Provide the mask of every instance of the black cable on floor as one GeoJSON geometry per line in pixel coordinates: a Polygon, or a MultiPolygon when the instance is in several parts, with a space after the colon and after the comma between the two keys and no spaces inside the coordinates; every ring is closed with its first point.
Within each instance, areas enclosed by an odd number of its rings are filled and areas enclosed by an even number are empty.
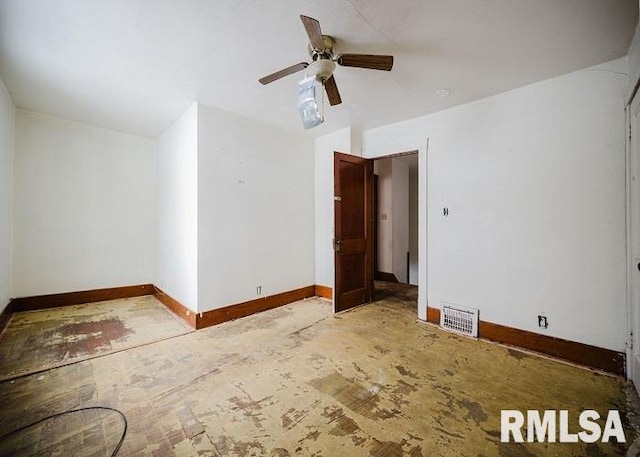
{"type": "Polygon", "coordinates": [[[120,415],[123,421],[124,427],[121,437],[117,445],[112,452],[111,457],[115,457],[123,443],[127,432],[128,424],[126,417],[120,410],[114,408],[103,406],[90,406],[66,411],[50,415],[30,424],[24,426],[10,432],[0,437],[0,441],[9,436],[24,430],[47,420],[73,413],[89,410],[106,410],[115,412],[120,415]]]}

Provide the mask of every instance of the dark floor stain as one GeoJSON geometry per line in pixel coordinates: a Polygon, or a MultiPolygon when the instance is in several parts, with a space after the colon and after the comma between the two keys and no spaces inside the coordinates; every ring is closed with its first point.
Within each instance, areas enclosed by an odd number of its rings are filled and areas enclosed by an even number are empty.
{"type": "Polygon", "coordinates": [[[418,390],[416,387],[400,379],[397,384],[393,388],[390,393],[390,399],[396,407],[401,409],[405,405],[411,404],[409,400],[405,399],[406,396],[418,390]]]}
{"type": "Polygon", "coordinates": [[[407,305],[407,306],[417,310],[417,304],[418,286],[399,283],[392,283],[384,281],[375,281],[374,296],[376,301],[389,300],[407,305]]]}
{"type": "Polygon", "coordinates": [[[502,457],[538,457],[526,448],[523,444],[517,443],[500,443],[498,447],[499,456],[502,457]]]}
{"type": "Polygon", "coordinates": [[[405,399],[403,395],[397,395],[392,393],[390,396],[391,401],[398,410],[402,410],[402,408],[410,404],[411,403],[410,401],[405,399]]]}
{"type": "Polygon", "coordinates": [[[333,421],[344,415],[343,409],[339,407],[334,407],[326,406],[321,414],[325,417],[329,418],[331,423],[333,421]]]}
{"type": "Polygon", "coordinates": [[[295,408],[291,408],[281,416],[282,427],[288,430],[292,428],[308,415],[309,410],[296,410],[295,408]]]}
{"type": "Polygon", "coordinates": [[[336,436],[342,436],[351,435],[361,429],[355,421],[349,417],[345,416],[343,408],[335,408],[325,407],[322,413],[323,416],[329,418],[329,423],[336,423],[329,433],[336,436]]]}
{"type": "Polygon", "coordinates": [[[109,349],[111,346],[111,342],[124,338],[134,332],[126,327],[122,321],[116,318],[108,318],[104,320],[75,323],[70,323],[63,325],[60,329],[45,332],[40,336],[44,336],[47,340],[62,338],[63,341],[55,344],[54,349],[56,353],[61,359],[72,358],[82,355],[93,354],[100,350],[109,349]],[[49,333],[47,338],[44,333],[49,333]]]}
{"type": "Polygon", "coordinates": [[[446,430],[442,428],[435,427],[434,429],[438,431],[444,435],[446,435],[450,437],[456,438],[464,440],[466,438],[465,437],[459,434],[446,430]]]}
{"type": "Polygon", "coordinates": [[[380,442],[376,440],[376,444],[371,448],[369,452],[371,457],[400,457],[404,456],[402,448],[402,444],[389,441],[384,442],[380,442]]]}
{"type": "MultiPolygon", "coordinates": [[[[451,389],[447,390],[438,388],[441,386],[434,386],[434,389],[438,391],[443,395],[446,400],[446,408],[445,413],[450,413],[454,407],[455,396],[450,393],[451,389]]],[[[442,404],[442,401],[438,403],[442,404]]]]}
{"type": "Polygon", "coordinates": [[[375,349],[380,353],[384,355],[390,352],[389,349],[382,347],[378,345],[375,345],[374,348],[375,349]]]}
{"type": "Polygon", "coordinates": [[[373,384],[368,389],[359,382],[355,380],[349,380],[337,372],[334,372],[327,376],[310,381],[309,384],[321,392],[331,396],[337,401],[355,413],[359,414],[370,419],[389,419],[398,415],[401,412],[397,409],[389,410],[377,407],[380,400],[379,392],[383,391],[385,386],[377,383],[373,384]]]}
{"type": "Polygon", "coordinates": [[[239,455],[245,456],[250,455],[263,455],[266,453],[264,447],[259,441],[255,440],[250,442],[238,441],[234,442],[234,451],[239,455]]]}
{"type": "Polygon", "coordinates": [[[471,401],[467,399],[457,400],[458,405],[466,409],[469,413],[467,417],[471,417],[476,423],[485,422],[488,418],[488,416],[480,404],[474,401],[471,401]]]}
{"type": "Polygon", "coordinates": [[[336,436],[343,436],[350,435],[360,430],[359,426],[357,424],[354,420],[347,416],[344,415],[336,419],[335,424],[333,428],[329,433],[336,436]]]}
{"type": "Polygon", "coordinates": [[[280,376],[285,379],[288,380],[292,380],[293,378],[293,373],[289,372],[285,372],[287,373],[282,373],[280,376]]]}
{"type": "Polygon", "coordinates": [[[320,322],[324,320],[324,318],[318,321],[292,332],[288,335],[291,339],[294,347],[299,347],[303,344],[301,343],[312,340],[315,336],[315,330],[312,328],[320,322]]]}
{"type": "Polygon", "coordinates": [[[293,411],[295,411],[292,407],[291,409],[281,416],[282,427],[286,429],[290,429],[289,428],[293,422],[293,420],[288,414],[293,411]]]}
{"type": "Polygon", "coordinates": [[[418,379],[418,376],[413,372],[400,365],[396,365],[395,367],[398,372],[403,376],[407,376],[412,378],[414,379],[418,379]]]}
{"type": "Polygon", "coordinates": [[[381,418],[381,411],[377,409],[377,405],[380,399],[377,393],[383,386],[378,385],[373,385],[371,391],[355,380],[350,380],[335,372],[334,372],[330,375],[312,380],[309,384],[321,392],[331,396],[337,401],[352,411],[369,418],[381,418]]]}
{"type": "Polygon", "coordinates": [[[432,388],[446,395],[452,391],[452,388],[448,386],[442,385],[436,385],[432,388]]]}
{"type": "Polygon", "coordinates": [[[290,454],[286,449],[282,448],[274,448],[269,455],[271,457],[290,457],[290,454]]]}
{"type": "Polygon", "coordinates": [[[236,441],[231,438],[224,436],[219,436],[217,441],[213,443],[214,446],[219,455],[238,455],[242,456],[249,455],[265,455],[266,452],[262,444],[256,440],[250,442],[240,441],[236,441]]]}
{"type": "Polygon", "coordinates": [[[351,438],[352,442],[357,446],[360,447],[368,440],[364,437],[355,435],[352,435],[351,438]]]}
{"type": "MultiPolygon", "coordinates": [[[[600,448],[597,444],[593,443],[590,443],[586,445],[585,450],[585,457],[607,457],[608,454],[600,449],[600,448]]],[[[620,454],[623,455],[625,454],[620,454]]]]}
{"type": "Polygon", "coordinates": [[[421,446],[417,445],[415,446],[409,450],[408,455],[411,457],[423,457],[421,446]]]}
{"type": "Polygon", "coordinates": [[[227,400],[235,405],[235,409],[241,410],[247,418],[251,419],[257,427],[262,428],[261,423],[264,419],[259,412],[262,408],[261,403],[268,401],[273,398],[270,396],[258,400],[254,400],[248,396],[248,400],[243,399],[239,397],[232,397],[227,400]]]}
{"type": "Polygon", "coordinates": [[[352,364],[357,371],[362,374],[368,379],[369,379],[369,377],[365,371],[355,362],[352,362],[352,364]]]}
{"type": "Polygon", "coordinates": [[[509,348],[507,350],[509,355],[516,359],[521,360],[525,358],[526,356],[523,352],[509,348]]]}
{"type": "Polygon", "coordinates": [[[454,376],[454,372],[450,370],[446,369],[445,368],[444,373],[448,376],[454,376]]]}
{"type": "Polygon", "coordinates": [[[301,443],[308,440],[317,441],[321,434],[320,433],[318,430],[314,430],[314,431],[308,433],[306,436],[299,440],[300,444],[301,443]]]}

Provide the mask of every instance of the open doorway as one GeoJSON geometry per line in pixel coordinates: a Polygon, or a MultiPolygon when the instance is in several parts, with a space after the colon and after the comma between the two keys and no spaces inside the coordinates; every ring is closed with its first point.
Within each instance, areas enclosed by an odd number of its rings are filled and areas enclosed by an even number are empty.
{"type": "MultiPolygon", "coordinates": [[[[334,255],[334,276],[333,303],[335,312],[341,312],[372,301],[388,300],[395,303],[401,300],[406,302],[405,308],[416,314],[419,320],[427,321],[427,192],[428,141],[425,148],[408,152],[384,155],[368,158],[334,151],[334,227],[332,240],[334,255]],[[413,183],[413,190],[407,194],[407,199],[397,199],[412,207],[412,211],[406,210],[408,221],[405,225],[407,240],[413,240],[412,247],[405,246],[396,257],[396,264],[405,266],[397,273],[392,269],[386,272],[384,267],[379,267],[379,260],[374,258],[378,250],[373,247],[379,242],[373,226],[382,218],[382,214],[376,214],[374,192],[374,165],[378,160],[404,158],[395,169],[403,169],[402,164],[406,165],[407,177],[413,183]],[[378,297],[374,296],[376,273],[393,273],[396,281],[379,281],[378,286],[378,297]]],[[[399,212],[392,199],[391,206],[386,211],[386,220],[391,221],[394,214],[399,212]]]]}
{"type": "Polygon", "coordinates": [[[412,153],[379,158],[374,160],[374,262],[374,301],[393,299],[405,303],[417,310],[419,270],[419,229],[419,202],[418,155],[417,151],[412,153]]]}

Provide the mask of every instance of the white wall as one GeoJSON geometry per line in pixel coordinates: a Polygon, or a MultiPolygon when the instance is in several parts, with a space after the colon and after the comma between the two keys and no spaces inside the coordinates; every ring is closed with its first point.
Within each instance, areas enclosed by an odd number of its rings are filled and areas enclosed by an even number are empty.
{"type": "Polygon", "coordinates": [[[407,283],[407,261],[406,257],[409,249],[409,171],[407,163],[398,159],[394,159],[392,163],[392,197],[393,201],[392,212],[393,225],[392,240],[393,262],[393,272],[398,281],[402,283],[407,283]]]}
{"type": "Polygon", "coordinates": [[[314,149],[313,140],[200,105],[199,119],[198,200],[199,229],[198,238],[199,312],[312,285],[315,281],[314,250],[314,149]],[[257,286],[261,286],[261,294],[257,295],[257,286]]]}
{"type": "Polygon", "coordinates": [[[419,197],[418,188],[419,188],[417,160],[415,166],[409,165],[409,242],[410,262],[409,283],[413,285],[418,285],[419,276],[419,197]]]}
{"type": "MultiPolygon", "coordinates": [[[[421,173],[428,174],[428,231],[420,233],[420,244],[428,242],[428,306],[440,307],[443,301],[479,308],[483,320],[620,351],[625,349],[626,333],[625,284],[625,142],[624,97],[627,86],[625,58],[541,82],[449,110],[364,132],[364,156],[371,157],[424,147],[428,143],[428,161],[420,160],[421,173]],[[545,314],[549,320],[548,331],[537,328],[537,314],[545,314]],[[441,212],[445,205],[451,213],[446,219],[441,212]]],[[[419,302],[419,316],[425,316],[424,304],[419,302]]]]}
{"type": "MultiPolygon", "coordinates": [[[[334,152],[352,153],[352,147],[359,146],[359,141],[352,138],[352,132],[349,127],[317,138],[315,142],[315,222],[315,283],[321,285],[333,288],[335,279],[333,241],[335,231],[334,224],[334,152]]],[[[353,149],[353,153],[359,155],[361,151],[353,149]]]]}
{"type": "Polygon", "coordinates": [[[12,229],[12,198],[13,176],[15,109],[9,94],[1,80],[0,81],[0,313],[4,310],[11,296],[11,277],[12,263],[11,259],[12,229]]]}
{"type": "Polygon", "coordinates": [[[13,242],[13,270],[12,293],[15,297],[66,292],[152,282],[154,253],[155,165],[154,142],[143,138],[26,111],[18,110],[16,116],[16,128],[13,209],[14,215],[13,242]]]}
{"type": "Polygon", "coordinates": [[[157,169],[156,173],[157,185],[156,236],[154,284],[185,306],[195,312],[198,308],[198,106],[195,102],[180,118],[159,137],[157,147],[157,169]]]}
{"type": "Polygon", "coordinates": [[[633,340],[627,350],[627,376],[632,379],[637,389],[640,388],[640,282],[637,266],[640,261],[640,189],[637,178],[640,170],[640,120],[637,113],[640,102],[640,94],[636,93],[632,103],[632,98],[640,73],[640,24],[637,25],[635,34],[628,53],[628,72],[629,76],[626,101],[631,104],[627,108],[629,126],[631,130],[631,137],[628,142],[627,177],[627,234],[628,264],[628,284],[627,297],[629,305],[628,326],[628,333],[633,336],[633,340]]]}
{"type": "MultiPolygon", "coordinates": [[[[375,269],[381,272],[392,273],[399,282],[407,283],[407,270],[406,257],[409,247],[410,216],[409,211],[409,169],[408,162],[401,158],[389,158],[374,161],[374,170],[378,177],[378,236],[376,242],[378,264],[375,269]]],[[[415,222],[417,226],[417,213],[415,222]]]]}
{"type": "Polygon", "coordinates": [[[640,176],[640,95],[636,95],[628,109],[630,132],[627,163],[627,177],[626,181],[628,194],[627,203],[627,220],[628,284],[627,297],[629,305],[629,311],[628,334],[633,335],[632,343],[627,352],[628,357],[627,361],[628,375],[632,377],[636,387],[640,387],[640,340],[639,336],[640,330],[640,273],[637,268],[640,263],[640,186],[638,180],[640,176]]]}
{"type": "Polygon", "coordinates": [[[377,260],[376,271],[387,273],[394,273],[393,250],[393,230],[394,226],[393,211],[393,163],[392,159],[381,159],[374,162],[374,171],[378,177],[378,230],[376,243],[377,255],[377,260]]]}

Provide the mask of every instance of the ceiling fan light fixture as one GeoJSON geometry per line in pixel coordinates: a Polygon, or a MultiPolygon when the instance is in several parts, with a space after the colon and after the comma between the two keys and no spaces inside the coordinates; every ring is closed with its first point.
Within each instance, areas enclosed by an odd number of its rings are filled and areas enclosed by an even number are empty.
{"type": "Polygon", "coordinates": [[[336,64],[333,60],[325,59],[318,59],[307,66],[306,73],[308,77],[314,76],[318,81],[322,82],[326,81],[332,74],[335,69],[336,64]]]}

